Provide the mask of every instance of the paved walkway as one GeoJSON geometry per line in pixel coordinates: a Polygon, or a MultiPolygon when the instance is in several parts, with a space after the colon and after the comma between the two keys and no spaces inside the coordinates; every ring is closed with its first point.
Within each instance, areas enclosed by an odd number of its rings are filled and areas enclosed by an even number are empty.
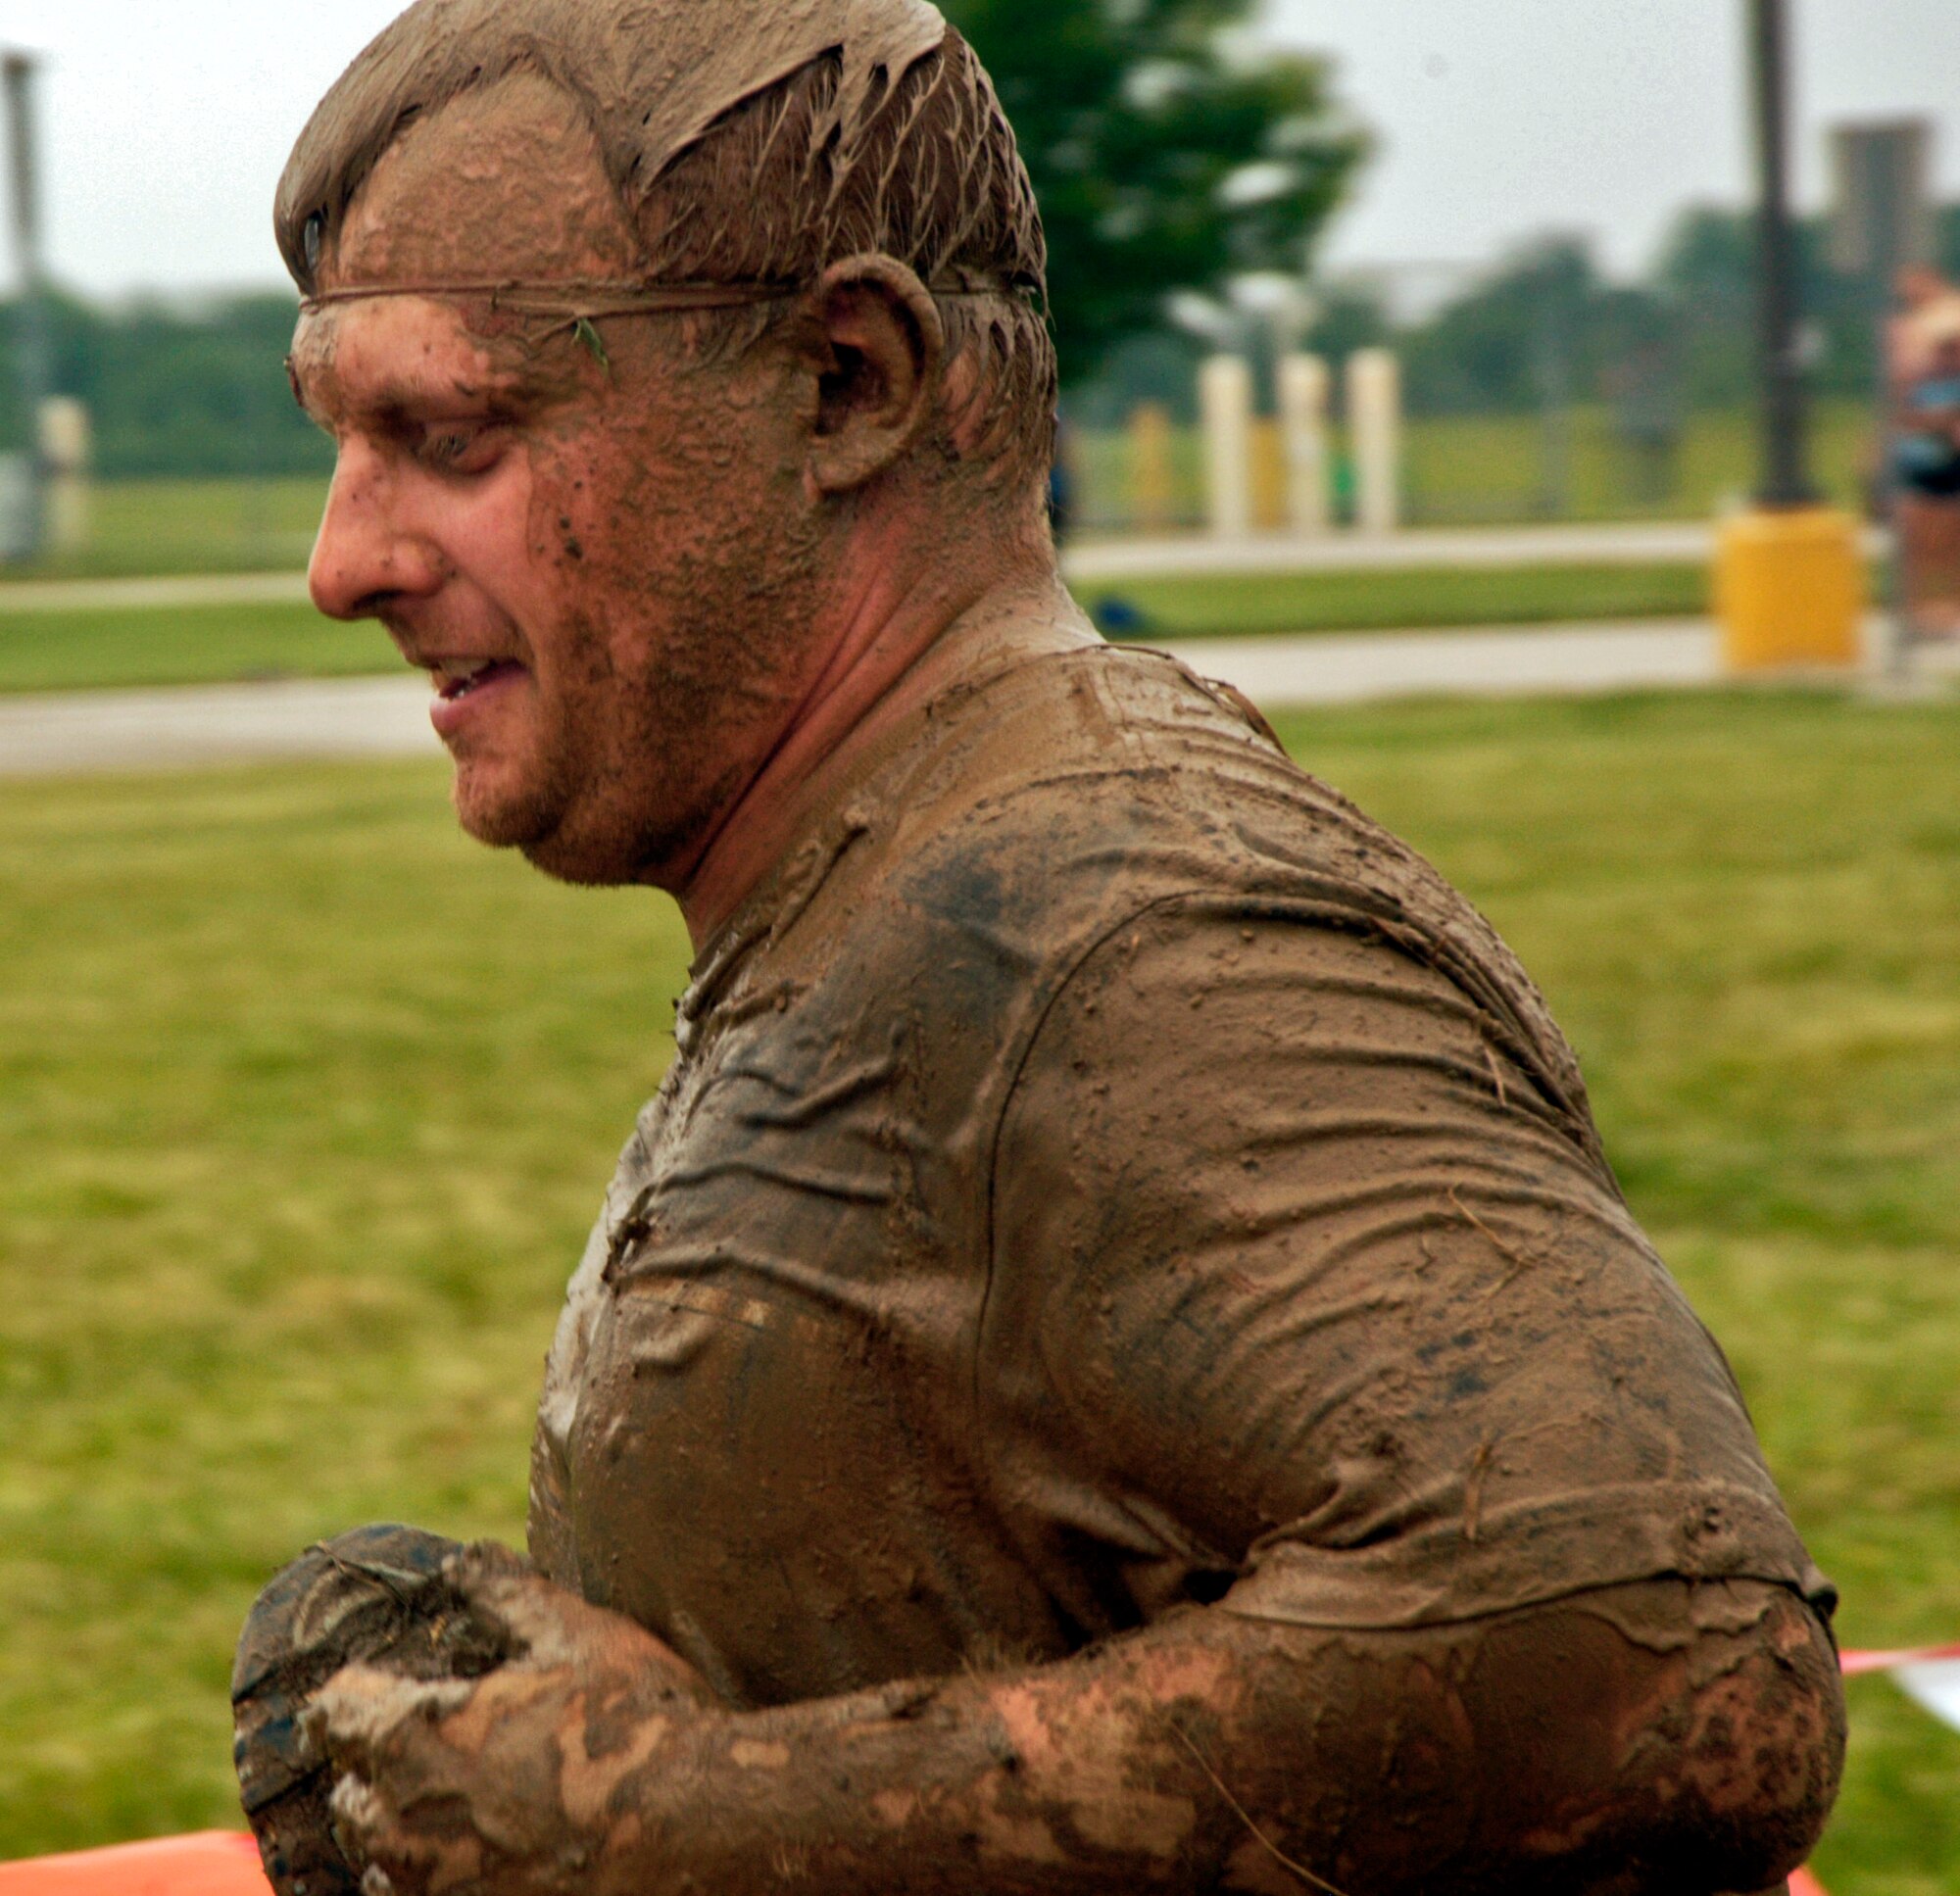
{"type": "MultiPolygon", "coordinates": [[[[1705,619],[1351,635],[1309,635],[1184,642],[1168,648],[1206,676],[1228,680],[1268,708],[1416,696],[1571,694],[1708,686],[1721,679],[1716,632],[1705,619]]],[[[429,688],[416,677],[389,677],[0,698],[0,777],[178,768],[239,760],[433,754],[438,748],[427,718],[429,688]]],[[[1921,654],[1921,672],[1960,680],[1960,647],[1921,654]]]]}
{"type": "Polygon", "coordinates": [[[1540,693],[1576,694],[1714,684],[1721,676],[1715,627],[1704,619],[1572,624],[1554,627],[1507,627],[1165,642],[1165,647],[1201,674],[1229,682],[1265,708],[1430,695],[1506,696],[1540,693]]]}
{"type": "Polygon", "coordinates": [[[384,677],[163,689],[0,697],[0,777],[180,768],[241,760],[414,754],[438,749],[428,718],[429,689],[418,677],[384,677]]]}
{"type": "MultiPolygon", "coordinates": [[[[1311,538],[1276,533],[1221,541],[1195,534],[1154,539],[1083,539],[1067,546],[1062,565],[1071,579],[1100,582],[1165,576],[1438,568],[1492,568],[1571,565],[1706,564],[1714,559],[1715,523],[1691,521],[1453,529],[1416,528],[1386,536],[1342,532],[1311,538]]],[[[1885,535],[1869,528],[1865,545],[1872,556],[1885,550],[1885,535]]]]}

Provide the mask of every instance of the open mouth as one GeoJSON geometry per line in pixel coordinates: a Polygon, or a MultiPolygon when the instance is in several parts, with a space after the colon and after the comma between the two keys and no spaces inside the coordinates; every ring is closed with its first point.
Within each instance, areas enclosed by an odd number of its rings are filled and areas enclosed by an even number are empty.
{"type": "Polygon", "coordinates": [[[435,667],[432,673],[438,697],[446,703],[458,703],[500,677],[515,674],[522,668],[511,660],[488,659],[445,664],[435,667]]]}

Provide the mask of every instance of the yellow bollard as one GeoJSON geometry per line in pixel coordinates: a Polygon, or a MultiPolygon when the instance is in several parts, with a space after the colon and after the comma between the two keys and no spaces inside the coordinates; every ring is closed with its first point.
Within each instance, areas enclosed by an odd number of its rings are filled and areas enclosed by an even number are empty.
{"type": "Polygon", "coordinates": [[[1860,661],[1867,585],[1856,520],[1838,510],[1816,508],[1752,509],[1724,521],[1718,531],[1714,590],[1726,670],[1739,673],[1791,665],[1854,665],[1860,661]]]}
{"type": "Polygon", "coordinates": [[[1280,529],[1287,523],[1288,474],[1284,440],[1279,421],[1270,417],[1259,417],[1252,421],[1250,439],[1253,526],[1262,530],[1280,529]]]}
{"type": "Polygon", "coordinates": [[[1130,470],[1134,528],[1144,532],[1162,532],[1174,524],[1174,508],[1170,417],[1166,407],[1155,402],[1138,403],[1130,417],[1130,470]]]}

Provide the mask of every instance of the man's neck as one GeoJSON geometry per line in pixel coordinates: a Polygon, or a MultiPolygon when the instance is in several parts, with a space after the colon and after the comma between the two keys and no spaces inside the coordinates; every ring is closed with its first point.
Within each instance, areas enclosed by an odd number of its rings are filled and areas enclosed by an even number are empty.
{"type": "Polygon", "coordinates": [[[828,790],[890,731],[946,689],[1008,656],[1073,649],[1096,643],[1099,636],[1065,591],[1047,546],[1014,556],[942,557],[923,565],[901,559],[860,561],[869,578],[834,616],[835,631],[815,642],[824,658],[778,740],[707,838],[675,892],[697,950],[720,928],[782,857],[828,790]]]}

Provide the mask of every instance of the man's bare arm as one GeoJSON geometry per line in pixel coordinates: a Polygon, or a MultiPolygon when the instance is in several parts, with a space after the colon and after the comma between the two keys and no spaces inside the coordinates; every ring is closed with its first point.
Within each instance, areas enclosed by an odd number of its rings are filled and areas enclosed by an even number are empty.
{"type": "Polygon", "coordinates": [[[692,1710],[638,1641],[609,1639],[610,1616],[537,1581],[524,1605],[533,1656],[477,1681],[429,1686],[351,1668],[321,1694],[315,1735],[342,1774],[335,1801],[350,1856],[384,1872],[369,1888],[410,1892],[709,1892],[729,1896],[784,1886],[854,1896],[890,1892],[1343,1891],[1673,1892],[1762,1889],[1803,1858],[1828,1808],[1842,1743],[1834,1661],[1810,1611],[1785,1589],[1747,1582],[1723,1588],[1723,1630],[1692,1632],[1685,1582],[1623,1588],[1465,1626],[1394,1633],[1325,1633],[1200,1608],[1053,1666],[886,1686],[853,1696],[748,1713],[692,1710]],[[1676,1616],[1679,1642],[1650,1636],[1676,1616]]]}

